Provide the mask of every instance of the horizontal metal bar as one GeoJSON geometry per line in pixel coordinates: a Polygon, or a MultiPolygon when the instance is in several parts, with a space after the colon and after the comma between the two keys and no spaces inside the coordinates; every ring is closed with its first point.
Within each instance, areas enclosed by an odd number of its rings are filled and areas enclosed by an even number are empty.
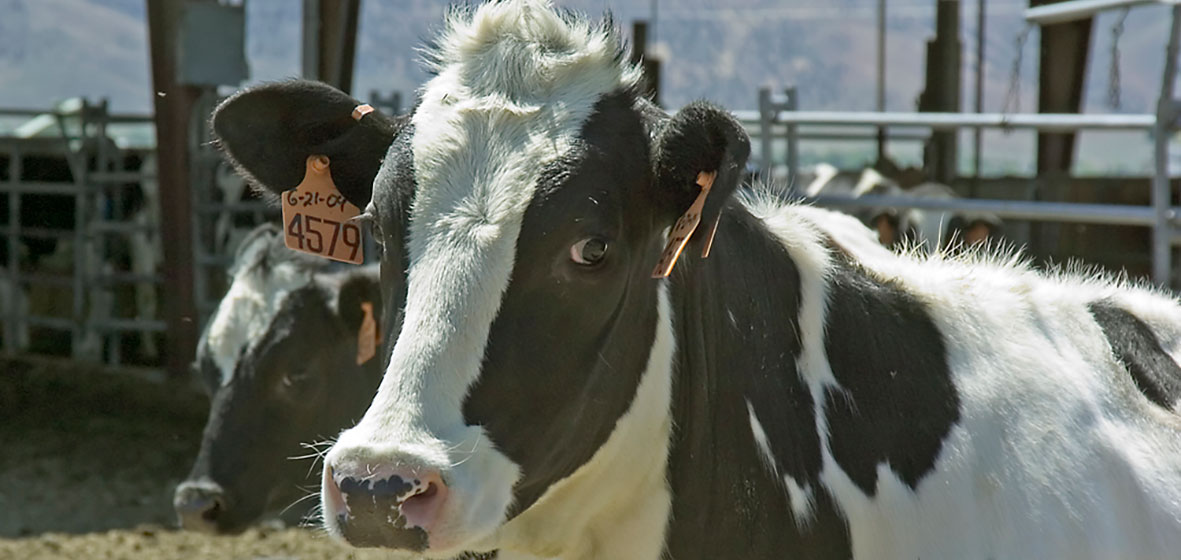
{"type": "Polygon", "coordinates": [[[59,330],[73,330],[77,323],[74,319],[56,317],[33,315],[26,315],[19,318],[19,321],[30,326],[49,328],[59,330]]]}
{"type": "Polygon", "coordinates": [[[219,203],[217,202],[198,204],[198,211],[205,214],[219,214],[224,212],[241,214],[257,212],[274,212],[277,216],[282,212],[279,206],[270,204],[263,201],[241,201],[243,202],[225,203],[219,203]]]}
{"type": "Polygon", "coordinates": [[[196,255],[195,258],[196,263],[201,266],[214,267],[227,267],[233,263],[233,258],[229,256],[215,255],[196,255]]]}
{"type": "MultiPolygon", "coordinates": [[[[781,111],[776,114],[776,122],[782,124],[844,126],[899,126],[922,127],[938,130],[946,130],[960,128],[1021,128],[1059,132],[1079,130],[1151,130],[1155,125],[1157,116],[1150,114],[1054,114],[954,113],[930,112],[926,113],[858,111],[854,112],[822,111],[781,111]]],[[[741,121],[758,120],[758,111],[733,111],[733,115],[741,121]]]]}
{"type": "Polygon", "coordinates": [[[973,199],[938,199],[902,196],[882,196],[870,195],[855,197],[829,195],[804,199],[824,207],[850,208],[906,207],[957,212],[969,212],[990,213],[1002,218],[1041,221],[1052,221],[1118,225],[1153,226],[1156,222],[1154,210],[1147,206],[999,200],[973,199]]]}
{"type": "Polygon", "coordinates": [[[164,332],[167,327],[166,322],[161,320],[143,319],[108,318],[101,320],[90,321],[86,323],[96,330],[108,332],[113,331],[137,331],[164,332]]]}
{"type": "Polygon", "coordinates": [[[90,172],[87,177],[89,181],[98,182],[116,182],[120,183],[133,182],[139,182],[156,178],[156,174],[137,171],[110,171],[106,172],[90,172]]]}
{"type": "Polygon", "coordinates": [[[90,231],[99,234],[130,234],[140,232],[151,232],[156,230],[155,225],[126,221],[127,222],[105,221],[95,221],[89,224],[90,231]]]}
{"type": "Polygon", "coordinates": [[[156,274],[116,273],[105,273],[93,280],[96,283],[102,285],[139,284],[163,284],[163,276],[156,274]]]}
{"type": "Polygon", "coordinates": [[[55,274],[49,274],[33,272],[19,274],[19,280],[21,284],[39,284],[67,288],[72,286],[75,278],[71,275],[55,274]]]}
{"type": "Polygon", "coordinates": [[[42,239],[64,239],[73,237],[77,234],[75,231],[66,229],[57,229],[38,227],[22,227],[18,229],[7,226],[0,226],[0,236],[7,237],[15,236],[42,239]]]}
{"type": "Polygon", "coordinates": [[[1068,22],[1090,17],[1100,12],[1149,4],[1157,4],[1168,5],[1177,4],[1179,0],[1074,0],[1030,8],[1024,12],[1025,20],[1029,23],[1039,25],[1048,25],[1068,22]]]}
{"type": "Polygon", "coordinates": [[[16,192],[22,194],[39,194],[72,195],[84,194],[90,191],[87,185],[79,185],[78,183],[56,182],[10,182],[0,182],[0,193],[5,193],[16,192]]]}

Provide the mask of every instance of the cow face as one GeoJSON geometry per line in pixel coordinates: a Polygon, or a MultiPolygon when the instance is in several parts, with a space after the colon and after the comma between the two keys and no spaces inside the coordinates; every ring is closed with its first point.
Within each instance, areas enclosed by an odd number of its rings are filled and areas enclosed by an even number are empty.
{"type": "MultiPolygon", "coordinates": [[[[435,53],[437,75],[423,89],[420,105],[390,145],[369,193],[358,194],[384,246],[382,287],[406,285],[404,316],[378,394],[358,425],[342,434],[327,457],[322,493],[326,528],[355,544],[413,550],[435,557],[499,547],[520,548],[523,519],[540,515],[576,515],[577,504],[555,505],[553,496],[580,484],[587,493],[609,494],[609,487],[635,485],[640,454],[661,466],[659,433],[666,436],[671,348],[667,307],[662,311],[660,282],[650,277],[671,225],[698,195],[697,174],[716,170],[718,176],[702,213],[706,231],[738,183],[749,149],[745,133],[731,117],[706,104],[692,104],[669,119],[635,94],[638,72],[625,63],[615,31],[562,16],[536,1],[493,3],[452,17],[435,53]]],[[[227,154],[250,173],[269,164],[237,146],[258,143],[221,122],[258,115],[255,103],[281,103],[285,114],[345,119],[353,107],[310,106],[331,94],[306,95],[313,86],[288,87],[280,84],[242,93],[225,104],[213,120],[227,154]]],[[[292,162],[300,168],[310,148],[300,145],[292,162]]],[[[294,186],[297,180],[265,184],[275,190],[294,186]]],[[[289,126],[258,121],[251,128],[289,126]]],[[[662,471],[648,485],[661,488],[662,471]]],[[[686,251],[702,251],[697,240],[686,251]]]]}
{"type": "MultiPolygon", "coordinates": [[[[240,531],[266,513],[290,506],[308,493],[297,486],[316,482],[309,461],[293,461],[292,457],[313,454],[304,444],[325,441],[359,418],[367,406],[381,375],[376,359],[366,366],[357,366],[358,334],[363,315],[361,303],[367,301],[379,307],[377,277],[366,269],[332,274],[317,262],[299,257],[284,247],[281,235],[272,227],[262,227],[246,240],[238,255],[230,289],[213,316],[200,341],[195,364],[213,399],[199,454],[187,480],[178,487],[173,502],[184,528],[220,533],[240,531]]],[[[283,511],[297,518],[311,508],[304,505],[283,511]]]]}

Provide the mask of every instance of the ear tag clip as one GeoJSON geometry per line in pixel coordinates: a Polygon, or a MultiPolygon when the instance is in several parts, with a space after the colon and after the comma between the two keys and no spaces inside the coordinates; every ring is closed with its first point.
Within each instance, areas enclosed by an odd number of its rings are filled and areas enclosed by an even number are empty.
{"type": "Polygon", "coordinates": [[[359,208],[346,200],[332,180],[329,157],[321,155],[313,155],[308,157],[303,181],[293,189],[284,192],[282,196],[282,215],[286,246],[294,250],[352,264],[363,264],[362,228],[351,220],[361,213],[359,208]]]}
{"type": "Polygon", "coordinates": [[[367,301],[360,304],[363,312],[363,316],[358,335],[358,343],[357,366],[363,365],[376,355],[378,335],[377,326],[373,311],[373,304],[367,301]]]}
{"type": "MultiPolygon", "coordinates": [[[[670,233],[669,240],[652,274],[652,278],[665,278],[669,276],[684,248],[701,221],[701,214],[705,201],[716,178],[716,171],[711,172],[700,172],[697,177],[697,183],[701,190],[698,196],[689,208],[676,222],[670,233]]],[[[719,221],[715,220],[703,251],[703,259],[708,256],[719,221]]]]}
{"type": "Polygon", "coordinates": [[[352,112],[352,118],[358,122],[366,115],[373,112],[374,108],[368,104],[362,104],[357,106],[356,106],[352,112]]]}

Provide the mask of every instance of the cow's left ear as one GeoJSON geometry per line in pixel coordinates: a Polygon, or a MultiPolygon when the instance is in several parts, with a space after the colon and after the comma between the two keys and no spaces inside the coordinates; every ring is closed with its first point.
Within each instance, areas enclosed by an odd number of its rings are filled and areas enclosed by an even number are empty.
{"type": "Polygon", "coordinates": [[[380,287],[377,276],[363,269],[359,269],[348,273],[341,283],[337,298],[337,312],[345,326],[351,332],[358,332],[364,319],[363,304],[367,303],[371,304],[373,316],[380,328],[382,309],[380,287]]]}
{"type": "MultiPolygon", "coordinates": [[[[696,183],[701,172],[717,172],[701,213],[701,223],[712,225],[724,205],[740,184],[750,150],[749,137],[739,122],[725,110],[705,102],[697,101],[685,106],[668,121],[657,139],[653,152],[654,172],[658,203],[665,211],[670,224],[687,211],[702,190],[696,183]]],[[[709,227],[699,227],[698,232],[707,231],[709,227]]]]}
{"type": "Polygon", "coordinates": [[[265,84],[239,92],[222,103],[213,113],[212,126],[220,146],[239,172],[254,185],[276,194],[297,186],[305,177],[307,157],[314,155],[328,156],[333,181],[346,199],[363,209],[371,198],[373,180],[390,145],[407,119],[387,116],[376,110],[357,110],[360,102],[337,89],[322,83],[302,79],[265,84]]]}

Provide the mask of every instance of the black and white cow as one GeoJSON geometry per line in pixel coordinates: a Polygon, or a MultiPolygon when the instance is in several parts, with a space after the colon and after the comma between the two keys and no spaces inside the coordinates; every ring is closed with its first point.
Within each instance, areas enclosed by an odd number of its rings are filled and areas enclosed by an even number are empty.
{"type": "Polygon", "coordinates": [[[295,504],[308,493],[298,485],[316,485],[318,477],[308,463],[290,458],[310,454],[306,444],[326,441],[361,417],[383,376],[380,356],[357,365],[363,302],[371,302],[374,312],[381,310],[377,267],[366,267],[347,271],[331,270],[318,261],[286,249],[279,229],[269,224],[255,229],[239,247],[232,272],[233,281],[201,337],[194,367],[213,399],[200,450],[187,480],[177,487],[173,502],[183,528],[222,533],[239,532],[266,514],[282,510],[286,520],[299,520],[315,503],[295,504]]]}
{"type": "Polygon", "coordinates": [[[407,122],[374,114],[351,118],[356,99],[308,82],[268,84],[236,95],[219,108],[213,124],[227,154],[257,182],[277,192],[297,185],[310,155],[328,156],[334,182],[371,217],[383,245],[382,294],[406,305],[377,396],[359,423],[342,434],[326,457],[321,494],[326,529],[356,545],[391,547],[435,558],[496,549],[560,558],[1165,558],[1181,551],[1181,418],[1173,411],[1181,391],[1181,306],[1163,293],[1069,276],[1047,276],[982,257],[926,260],[843,242],[824,213],[805,207],[732,198],[748,154],[748,138],[731,115],[706,103],[692,103],[669,117],[638,95],[639,71],[628,63],[616,31],[556,11],[543,0],[509,0],[451,13],[433,52],[433,75],[407,122]],[[702,233],[720,216],[709,258],[700,257],[709,235],[695,234],[667,280],[650,277],[673,224],[695,201],[699,173],[717,172],[702,212],[702,233]]]}

